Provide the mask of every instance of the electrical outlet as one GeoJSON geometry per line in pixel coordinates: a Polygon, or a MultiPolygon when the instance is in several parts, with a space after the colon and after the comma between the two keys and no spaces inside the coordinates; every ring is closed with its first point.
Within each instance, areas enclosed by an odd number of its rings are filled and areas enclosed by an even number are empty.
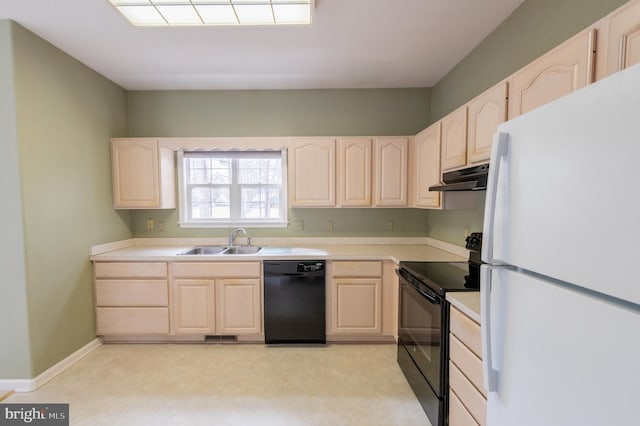
{"type": "Polygon", "coordinates": [[[146,227],[147,231],[151,231],[154,230],[155,226],[155,222],[154,219],[147,219],[146,223],[146,227]]]}
{"type": "Polygon", "coordinates": [[[394,222],[392,220],[388,220],[386,223],[386,230],[388,231],[392,231],[394,228],[394,222]]]}
{"type": "Polygon", "coordinates": [[[158,224],[158,230],[162,232],[163,231],[165,230],[165,225],[164,221],[159,221],[158,224]]]}
{"type": "Polygon", "coordinates": [[[329,232],[333,232],[334,230],[334,221],[330,220],[327,224],[327,229],[329,232]]]}
{"type": "Polygon", "coordinates": [[[293,221],[293,230],[296,231],[300,231],[304,230],[304,222],[301,220],[296,220],[298,221],[293,221]]]}

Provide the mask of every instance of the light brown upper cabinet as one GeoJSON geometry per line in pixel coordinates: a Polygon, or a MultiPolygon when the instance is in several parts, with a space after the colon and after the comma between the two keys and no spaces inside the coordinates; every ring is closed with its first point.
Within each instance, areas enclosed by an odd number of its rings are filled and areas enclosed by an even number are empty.
{"type": "Polygon", "coordinates": [[[166,148],[159,147],[157,139],[135,138],[137,139],[111,139],[112,160],[113,204],[115,209],[167,209],[176,207],[175,184],[175,167],[174,152],[166,148]]]}
{"type": "Polygon", "coordinates": [[[338,205],[345,207],[370,207],[372,203],[372,138],[355,138],[344,138],[338,139],[337,146],[338,180],[338,205]]]}
{"type": "Polygon", "coordinates": [[[468,103],[467,107],[468,113],[467,152],[467,165],[470,166],[478,164],[487,163],[490,158],[493,138],[499,124],[507,120],[507,82],[502,82],[481,94],[468,103]]]}
{"type": "Polygon", "coordinates": [[[411,162],[410,197],[410,203],[411,207],[417,207],[436,208],[440,207],[440,202],[441,192],[437,191],[428,191],[429,187],[440,182],[440,150],[441,122],[437,122],[426,129],[417,134],[413,139],[409,148],[411,162]]]}
{"type": "Polygon", "coordinates": [[[640,62],[640,0],[629,2],[609,15],[606,54],[606,76],[622,70],[640,62]]]}
{"type": "Polygon", "coordinates": [[[530,111],[540,106],[592,83],[594,78],[594,66],[595,30],[591,29],[578,34],[534,61],[511,76],[509,83],[509,98],[508,117],[511,119],[530,111]]]}
{"type": "Polygon", "coordinates": [[[294,138],[290,143],[288,154],[288,179],[289,203],[290,207],[334,207],[336,203],[335,190],[335,178],[336,174],[335,159],[335,138],[294,138]]]}
{"type": "Polygon", "coordinates": [[[466,166],[467,158],[466,154],[467,148],[467,106],[465,105],[449,114],[441,120],[442,124],[441,135],[441,166],[443,172],[466,166]]]}
{"type": "Polygon", "coordinates": [[[382,137],[374,139],[373,159],[374,169],[373,175],[375,176],[373,188],[374,198],[374,206],[387,207],[400,207],[407,206],[407,200],[408,190],[407,186],[408,178],[408,152],[409,138],[403,137],[382,137]]]}

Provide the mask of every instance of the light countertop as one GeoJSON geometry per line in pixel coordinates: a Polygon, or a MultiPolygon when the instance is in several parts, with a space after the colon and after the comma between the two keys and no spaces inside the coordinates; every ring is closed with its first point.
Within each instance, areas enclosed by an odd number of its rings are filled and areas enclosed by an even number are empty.
{"type": "Polygon", "coordinates": [[[204,241],[200,239],[187,240],[183,239],[135,239],[101,245],[92,247],[91,260],[96,261],[224,261],[271,260],[287,258],[296,259],[305,259],[320,258],[330,260],[392,260],[396,262],[403,261],[446,261],[463,262],[467,260],[466,249],[426,238],[352,238],[333,239],[319,238],[290,239],[264,239],[260,241],[255,239],[253,245],[265,247],[260,253],[248,255],[178,255],[197,245],[225,245],[219,241],[204,241]]]}
{"type": "Polygon", "coordinates": [[[478,290],[473,292],[448,292],[445,299],[450,302],[452,306],[456,307],[456,308],[479,324],[481,324],[480,293],[478,290]]]}

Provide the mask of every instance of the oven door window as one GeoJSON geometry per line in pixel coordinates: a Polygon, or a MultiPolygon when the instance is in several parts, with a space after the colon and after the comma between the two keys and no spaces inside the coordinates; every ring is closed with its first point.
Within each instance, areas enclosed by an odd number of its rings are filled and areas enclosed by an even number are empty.
{"type": "Polygon", "coordinates": [[[443,308],[441,303],[432,303],[401,279],[400,284],[400,311],[399,338],[435,392],[441,397],[441,375],[442,325],[441,317],[443,308]]]}

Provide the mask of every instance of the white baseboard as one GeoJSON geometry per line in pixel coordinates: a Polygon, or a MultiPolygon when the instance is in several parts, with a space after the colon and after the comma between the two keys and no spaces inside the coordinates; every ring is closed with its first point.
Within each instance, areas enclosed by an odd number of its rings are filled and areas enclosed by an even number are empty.
{"type": "Polygon", "coordinates": [[[43,385],[100,346],[103,343],[97,338],[87,344],[42,373],[33,379],[0,379],[0,390],[6,391],[25,392],[30,392],[35,390],[43,385]]]}

